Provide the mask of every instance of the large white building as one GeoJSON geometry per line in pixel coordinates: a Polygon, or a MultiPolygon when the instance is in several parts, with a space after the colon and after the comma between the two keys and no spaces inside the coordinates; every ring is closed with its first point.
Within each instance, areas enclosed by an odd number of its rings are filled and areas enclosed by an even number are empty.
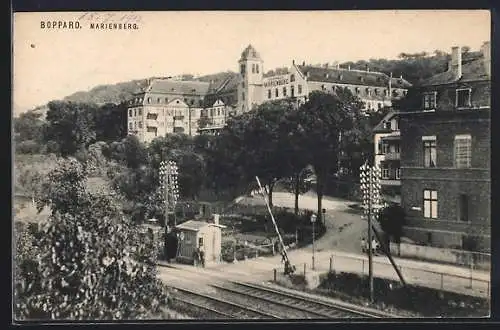
{"type": "Polygon", "coordinates": [[[293,98],[304,101],[307,95],[313,91],[335,92],[336,88],[348,88],[364,102],[366,110],[375,110],[391,105],[392,100],[403,97],[411,84],[401,77],[395,78],[379,72],[357,70],[326,65],[318,66],[292,63],[291,67],[278,74],[271,72],[264,75],[264,61],[254,47],[249,45],[242,53],[238,61],[239,73],[229,72],[202,77],[195,80],[186,81],[169,78],[152,79],[147,88],[129,101],[128,118],[128,134],[136,134],[141,141],[148,142],[156,137],[171,133],[182,133],[193,135],[203,132],[215,132],[224,126],[228,115],[248,112],[255,106],[268,101],[287,98],[293,98]]]}

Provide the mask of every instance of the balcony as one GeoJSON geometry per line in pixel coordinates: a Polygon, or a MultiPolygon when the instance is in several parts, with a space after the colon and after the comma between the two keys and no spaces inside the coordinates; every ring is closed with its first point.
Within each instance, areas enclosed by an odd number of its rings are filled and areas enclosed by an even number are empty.
{"type": "Polygon", "coordinates": [[[380,185],[391,186],[399,186],[401,185],[401,181],[398,179],[381,179],[380,181],[380,185]]]}
{"type": "Polygon", "coordinates": [[[400,160],[400,153],[398,152],[390,152],[385,154],[385,160],[387,161],[396,160],[400,160]]]}

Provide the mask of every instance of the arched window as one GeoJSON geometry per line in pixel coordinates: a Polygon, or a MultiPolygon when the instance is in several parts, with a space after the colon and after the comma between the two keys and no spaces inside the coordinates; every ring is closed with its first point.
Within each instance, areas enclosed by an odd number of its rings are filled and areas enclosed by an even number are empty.
{"type": "Polygon", "coordinates": [[[149,97],[148,96],[147,101],[148,104],[151,103],[151,98],[149,97]]]}
{"type": "Polygon", "coordinates": [[[168,103],[169,100],[167,99],[169,98],[165,98],[165,103],[168,103]]]}
{"type": "Polygon", "coordinates": [[[290,78],[290,82],[294,82],[295,80],[295,75],[293,74],[291,74],[290,78]]]}

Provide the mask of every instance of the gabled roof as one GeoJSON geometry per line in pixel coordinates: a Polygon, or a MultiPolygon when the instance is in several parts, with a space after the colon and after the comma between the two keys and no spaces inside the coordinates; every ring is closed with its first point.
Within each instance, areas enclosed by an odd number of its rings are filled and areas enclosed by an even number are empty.
{"type": "Polygon", "coordinates": [[[376,133],[389,133],[393,131],[390,129],[385,128],[385,126],[384,124],[389,121],[399,113],[396,111],[389,111],[377,125],[373,128],[373,132],[376,133]]]}
{"type": "MultiPolygon", "coordinates": [[[[352,70],[334,67],[322,67],[306,65],[296,65],[297,69],[310,81],[336,83],[340,84],[361,85],[367,86],[388,87],[390,77],[383,73],[370,71],[352,70]]],[[[407,88],[412,85],[403,78],[392,78],[393,87],[407,88]]]]}
{"type": "Polygon", "coordinates": [[[486,70],[483,57],[479,58],[465,63],[464,64],[462,60],[462,76],[458,81],[455,77],[454,72],[450,70],[440,73],[429,78],[421,83],[420,82],[420,86],[427,86],[448,84],[456,82],[465,82],[487,80],[491,80],[486,70]]]}
{"type": "Polygon", "coordinates": [[[168,79],[154,79],[146,89],[147,93],[174,94],[184,94],[199,95],[203,96],[207,94],[209,90],[210,83],[198,81],[180,81],[168,79]]]}

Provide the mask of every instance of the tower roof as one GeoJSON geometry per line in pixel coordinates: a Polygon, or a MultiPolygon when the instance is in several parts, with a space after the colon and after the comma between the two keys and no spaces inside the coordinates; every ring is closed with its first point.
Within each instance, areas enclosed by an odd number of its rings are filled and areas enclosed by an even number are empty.
{"type": "Polygon", "coordinates": [[[242,53],[241,56],[240,61],[244,60],[253,59],[261,60],[261,58],[259,54],[252,45],[248,45],[242,53]]]}

